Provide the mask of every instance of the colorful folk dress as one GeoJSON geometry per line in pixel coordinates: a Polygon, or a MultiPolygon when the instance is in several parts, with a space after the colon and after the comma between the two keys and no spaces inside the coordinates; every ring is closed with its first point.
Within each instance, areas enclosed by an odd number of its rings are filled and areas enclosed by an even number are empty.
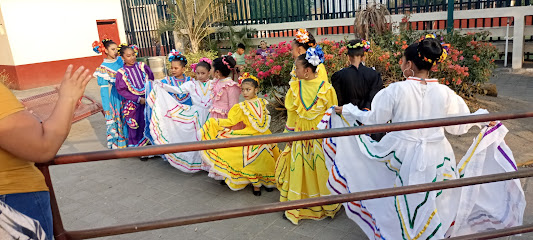
{"type": "Polygon", "coordinates": [[[107,138],[107,148],[114,149],[123,148],[127,147],[127,126],[125,123],[122,109],[124,98],[118,94],[115,84],[115,77],[118,69],[123,68],[123,61],[121,57],[114,60],[104,59],[103,63],[98,67],[93,75],[97,78],[98,85],[100,86],[100,91],[102,100],[102,104],[105,114],[107,138]]]}
{"type": "MultiPolygon", "coordinates": [[[[172,86],[179,86],[185,82],[191,81],[191,78],[183,75],[181,79],[175,78],[177,77],[171,76],[167,77],[161,80],[162,83],[168,84],[172,86]]],[[[189,94],[172,94],[180,103],[191,106],[192,102],[191,98],[189,94]]],[[[147,123],[151,121],[150,120],[152,115],[152,109],[147,103],[145,106],[145,118],[147,123]]],[[[146,84],[146,90],[145,99],[148,99],[151,92],[153,88],[153,82],[149,81],[146,84]]],[[[149,141],[153,143],[153,139],[150,132],[149,124],[147,124],[145,126],[144,134],[149,140],[149,141]]]]}
{"type": "Polygon", "coordinates": [[[125,98],[123,109],[124,116],[128,129],[128,146],[131,147],[145,146],[149,143],[148,139],[144,136],[145,122],[145,117],[144,113],[145,105],[140,102],[145,96],[145,87],[147,80],[154,80],[154,75],[148,66],[140,61],[131,66],[125,66],[118,70],[116,77],[116,84],[118,93],[125,98]]]}
{"type": "MultiPolygon", "coordinates": [[[[455,156],[451,146],[444,135],[444,131],[457,135],[466,133],[472,124],[392,132],[387,134],[378,143],[366,135],[361,135],[324,139],[324,150],[330,172],[328,186],[333,194],[349,193],[428,183],[492,173],[500,173],[517,170],[512,154],[503,140],[507,130],[500,124],[492,128],[484,128],[460,163],[456,165],[455,156]]],[[[442,239],[446,237],[512,226],[521,225],[525,204],[524,195],[519,181],[512,180],[503,182],[458,188],[344,203],[347,215],[358,224],[370,239],[442,239]],[[456,226],[450,229],[454,221],[456,226]]],[[[421,83],[421,79],[410,78],[405,81],[392,84],[378,93],[372,102],[371,111],[362,111],[352,104],[344,105],[342,116],[335,114],[332,108],[325,115],[319,128],[332,128],[356,126],[358,121],[366,125],[411,121],[465,115],[469,114],[469,109],[463,100],[445,85],[441,85],[434,79],[425,79],[426,85],[421,83]]]]}
{"type": "MultiPolygon", "coordinates": [[[[326,185],[329,174],[326,168],[322,145],[322,139],[314,139],[312,140],[296,141],[292,142],[292,146],[287,146],[279,158],[276,165],[276,180],[281,202],[311,198],[331,195],[326,185]]],[[[316,130],[318,125],[327,109],[337,104],[337,97],[333,88],[324,77],[311,80],[290,81],[290,88],[286,95],[285,104],[287,111],[287,117],[286,132],[294,132],[316,130]]],[[[319,220],[328,217],[333,217],[340,208],[340,204],[326,205],[285,211],[285,216],[296,225],[300,219],[310,219],[319,220]]]]}
{"type": "MultiPolygon", "coordinates": [[[[158,145],[163,144],[193,142],[200,141],[201,137],[199,133],[201,128],[210,116],[209,110],[212,104],[211,95],[212,81],[202,82],[193,79],[184,83],[179,86],[173,86],[156,81],[149,97],[147,103],[152,109],[152,114],[149,125],[151,136],[154,144],[158,145]],[[174,94],[187,94],[191,97],[192,105],[188,105],[181,103],[175,98],[174,94]]],[[[189,152],[166,154],[163,156],[172,166],[184,172],[190,173],[197,172],[204,169],[200,155],[198,151],[189,152]]]]}
{"type": "MultiPolygon", "coordinates": [[[[200,153],[205,163],[216,176],[222,176],[230,189],[235,190],[240,190],[251,184],[255,187],[259,187],[264,186],[268,188],[276,188],[275,175],[275,162],[279,155],[279,150],[276,144],[260,144],[262,145],[205,150],[200,153]]],[[[202,129],[202,140],[225,139],[230,138],[271,134],[269,128],[271,119],[267,107],[268,102],[265,99],[255,98],[240,103],[233,106],[229,112],[227,119],[209,119],[202,129]],[[244,129],[238,130],[228,129],[240,122],[244,122],[244,129]]]]}

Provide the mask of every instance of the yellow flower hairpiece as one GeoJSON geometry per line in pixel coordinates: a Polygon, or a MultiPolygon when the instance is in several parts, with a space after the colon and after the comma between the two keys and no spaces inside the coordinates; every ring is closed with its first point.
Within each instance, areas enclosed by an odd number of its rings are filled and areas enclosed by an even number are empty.
{"type": "MultiPolygon", "coordinates": [[[[429,59],[426,57],[422,57],[422,55],[419,51],[418,55],[426,62],[434,64],[432,65],[436,65],[439,63],[443,62],[447,57],[447,51],[450,47],[450,44],[445,44],[443,41],[441,44],[442,48],[442,52],[438,59],[435,60],[429,59]]],[[[420,38],[419,42],[423,41],[425,39],[436,39],[436,35],[434,34],[426,34],[424,37],[420,38]]]]}
{"type": "Polygon", "coordinates": [[[353,45],[347,44],[346,47],[352,49],[360,48],[364,48],[365,51],[368,51],[370,48],[370,42],[366,40],[362,39],[361,42],[359,42],[353,45]]]}
{"type": "Polygon", "coordinates": [[[238,80],[240,85],[243,81],[247,79],[251,79],[255,81],[260,85],[260,80],[256,77],[247,72],[246,72],[241,75],[243,76],[240,76],[238,80]]]}

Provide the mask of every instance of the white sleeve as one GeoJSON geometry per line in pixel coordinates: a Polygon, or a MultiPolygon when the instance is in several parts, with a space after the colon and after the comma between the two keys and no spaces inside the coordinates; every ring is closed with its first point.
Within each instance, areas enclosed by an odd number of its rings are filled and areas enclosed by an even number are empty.
{"type": "Polygon", "coordinates": [[[394,99],[390,95],[386,88],[377,93],[372,102],[370,111],[361,111],[358,107],[351,104],[344,105],[342,114],[348,122],[352,123],[356,120],[363,124],[368,125],[381,124],[386,123],[392,119],[394,104],[394,99]]]}
{"type": "Polygon", "coordinates": [[[194,86],[194,82],[190,81],[188,81],[178,86],[174,86],[160,82],[158,83],[162,84],[163,89],[167,91],[168,92],[178,94],[185,94],[190,92],[194,86]]]}
{"type": "MultiPolygon", "coordinates": [[[[484,109],[480,109],[473,113],[471,113],[466,103],[461,97],[454,93],[450,98],[447,111],[448,117],[463,116],[471,115],[486,114],[489,112],[484,109]]],[[[454,135],[461,135],[467,133],[470,128],[474,126],[479,126],[477,127],[481,128],[489,123],[475,123],[459,125],[448,126],[444,127],[447,132],[454,135]]]]}

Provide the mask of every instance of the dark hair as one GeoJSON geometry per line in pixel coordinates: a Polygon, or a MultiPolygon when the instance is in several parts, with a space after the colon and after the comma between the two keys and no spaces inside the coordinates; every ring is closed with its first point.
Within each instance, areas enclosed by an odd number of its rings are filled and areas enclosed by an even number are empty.
{"type": "Polygon", "coordinates": [[[313,72],[316,72],[316,70],[318,66],[319,65],[315,66],[314,66],[306,60],[306,54],[302,54],[298,56],[297,61],[301,61],[303,64],[305,68],[311,68],[313,72]]]}
{"type": "Polygon", "coordinates": [[[427,70],[429,71],[432,67],[434,62],[438,61],[442,53],[443,49],[440,43],[437,39],[432,38],[428,38],[419,42],[415,42],[406,48],[404,54],[406,61],[412,61],[416,66],[420,70],[427,70]],[[423,60],[424,58],[429,59],[431,62],[423,60]]]}
{"type": "Polygon", "coordinates": [[[245,83],[251,83],[254,87],[255,88],[259,88],[259,83],[255,80],[251,78],[248,78],[244,79],[241,83],[241,85],[245,83]]]}
{"type": "Polygon", "coordinates": [[[302,43],[298,42],[296,38],[292,41],[298,46],[299,46],[303,47],[306,50],[310,48],[310,47],[314,47],[316,45],[316,41],[314,37],[311,33],[308,33],[309,41],[305,43],[302,43]]]}
{"type": "Polygon", "coordinates": [[[129,45],[125,44],[121,44],[119,47],[119,52],[120,56],[123,56],[125,54],[126,50],[130,49],[131,50],[134,52],[135,52],[129,45]]]}
{"type": "Polygon", "coordinates": [[[113,40],[109,39],[104,39],[103,38],[102,43],[106,49],[108,49],[110,45],[115,44],[116,46],[116,44],[113,40]]]}
{"type": "Polygon", "coordinates": [[[245,50],[246,48],[246,47],[243,43],[239,43],[237,46],[237,48],[239,48],[245,50]]]}
{"type": "Polygon", "coordinates": [[[180,54],[176,56],[172,59],[172,62],[179,62],[182,67],[185,67],[186,66],[188,62],[185,56],[184,56],[180,54]]]}
{"type": "MultiPolygon", "coordinates": [[[[347,48],[347,55],[351,57],[360,56],[360,57],[364,56],[365,51],[364,47],[358,47],[356,48],[347,48]]],[[[356,39],[348,42],[348,45],[355,45],[359,43],[361,43],[361,39],[356,39]]]]}
{"type": "Polygon", "coordinates": [[[213,61],[213,66],[215,71],[219,70],[224,77],[228,77],[230,74],[232,69],[235,67],[236,63],[235,59],[233,57],[229,56],[225,56],[217,58],[213,61]],[[228,66],[223,62],[225,61],[229,66],[228,66]]]}
{"type": "Polygon", "coordinates": [[[209,71],[211,71],[211,67],[212,68],[210,64],[204,61],[201,61],[197,63],[196,68],[200,67],[204,67],[205,68],[209,71]]]}

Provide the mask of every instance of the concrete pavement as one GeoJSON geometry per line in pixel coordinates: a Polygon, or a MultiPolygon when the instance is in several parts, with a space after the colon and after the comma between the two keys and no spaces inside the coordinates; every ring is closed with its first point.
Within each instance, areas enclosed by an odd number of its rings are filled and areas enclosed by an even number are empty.
{"type": "MultiPolygon", "coordinates": [[[[279,192],[263,192],[261,197],[252,196],[250,188],[235,192],[207,177],[206,173],[184,174],[159,158],[144,163],[135,158],[88,163],[72,164],[51,167],[51,172],[65,228],[70,230],[90,228],[162,219],[212,211],[251,206],[263,203],[278,202],[279,192]]],[[[289,239],[365,239],[364,233],[346,215],[343,209],[335,218],[320,221],[304,220],[297,227],[281,217],[281,213],[275,213],[152,231],[108,237],[99,239],[289,239]]],[[[75,153],[101,150],[105,149],[105,130],[104,119],[101,114],[96,114],[73,125],[72,130],[60,153],[75,153]]],[[[505,73],[492,80],[498,87],[500,96],[510,97],[533,102],[533,76],[516,75],[505,73]]],[[[93,80],[87,90],[87,95],[99,100],[99,89],[93,80]]],[[[523,189],[527,191],[527,202],[533,202],[533,180],[529,179],[523,189]]],[[[533,223],[533,208],[528,205],[524,222],[533,223]]],[[[47,88],[15,93],[19,97],[26,97],[47,88]]],[[[511,239],[533,239],[533,233],[529,233],[511,239]]]]}

